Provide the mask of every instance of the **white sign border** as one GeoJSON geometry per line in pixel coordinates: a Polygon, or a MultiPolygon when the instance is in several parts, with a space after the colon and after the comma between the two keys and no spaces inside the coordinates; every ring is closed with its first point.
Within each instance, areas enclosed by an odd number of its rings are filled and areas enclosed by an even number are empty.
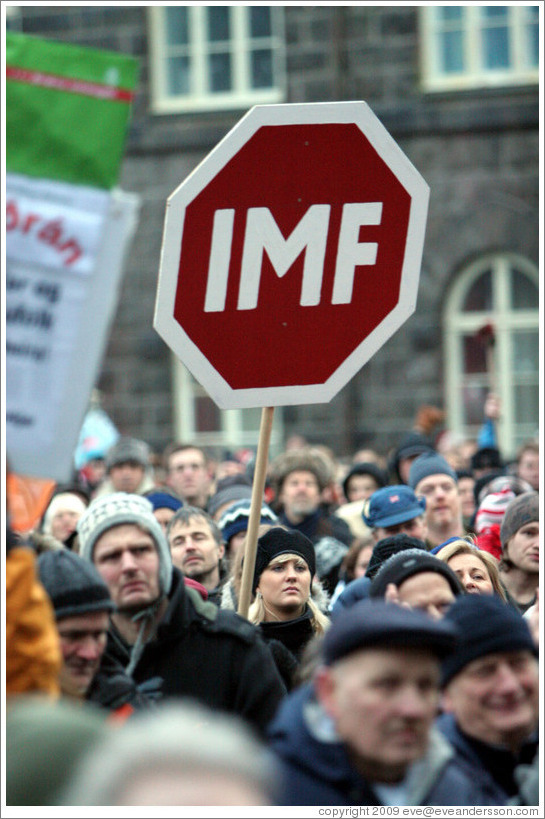
{"type": "Polygon", "coordinates": [[[293,405],[329,402],[415,311],[430,193],[429,186],[367,104],[362,101],[353,102],[258,105],[250,109],[247,113],[174,191],[167,200],[154,319],[153,326],[174,353],[202,385],[221,409],[236,409],[257,407],[293,405]],[[328,124],[355,123],[412,198],[398,304],[344,361],[326,382],[320,384],[244,389],[233,389],[217,371],[173,316],[178,279],[179,264],[186,208],[261,127],[294,124],[328,124]]]}

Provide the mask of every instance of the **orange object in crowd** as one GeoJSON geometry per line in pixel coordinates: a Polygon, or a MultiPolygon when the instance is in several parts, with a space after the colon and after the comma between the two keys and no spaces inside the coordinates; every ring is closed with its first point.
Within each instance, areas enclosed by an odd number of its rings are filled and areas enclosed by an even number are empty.
{"type": "Polygon", "coordinates": [[[55,481],[48,479],[43,479],[8,473],[6,481],[7,499],[7,510],[9,514],[11,528],[16,532],[21,533],[29,532],[38,524],[49,503],[56,485],[55,481]]]}

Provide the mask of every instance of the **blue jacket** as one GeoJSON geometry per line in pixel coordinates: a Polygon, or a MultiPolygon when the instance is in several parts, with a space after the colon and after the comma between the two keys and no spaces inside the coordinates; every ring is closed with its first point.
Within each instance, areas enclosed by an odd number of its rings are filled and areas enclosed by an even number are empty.
{"type": "MultiPolygon", "coordinates": [[[[337,738],[331,721],[314,697],[312,682],[296,689],[283,700],[268,730],[269,745],[281,761],[283,776],[283,783],[278,804],[287,806],[296,805],[316,806],[335,805],[382,805],[371,784],[362,778],[351,764],[344,746],[337,738]]],[[[412,765],[407,778],[407,805],[461,805],[468,806],[506,803],[482,801],[483,795],[474,781],[455,765],[452,749],[439,732],[433,728],[429,747],[425,757],[412,765]]]]}
{"type": "Polygon", "coordinates": [[[510,799],[518,794],[519,786],[515,774],[518,765],[533,762],[537,748],[537,739],[531,739],[524,746],[518,756],[507,750],[476,741],[462,733],[456,722],[453,713],[444,713],[437,719],[437,726],[454,749],[457,765],[476,781],[488,801],[479,803],[485,805],[506,805],[510,799]]]}
{"type": "Polygon", "coordinates": [[[347,584],[335,601],[331,608],[332,619],[336,617],[340,613],[361,600],[368,598],[371,584],[370,578],[364,576],[353,580],[347,584]]]}

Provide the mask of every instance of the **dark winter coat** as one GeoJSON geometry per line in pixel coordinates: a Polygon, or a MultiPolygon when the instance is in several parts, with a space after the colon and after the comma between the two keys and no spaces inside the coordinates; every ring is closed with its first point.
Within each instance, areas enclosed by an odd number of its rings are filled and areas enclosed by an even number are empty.
{"type": "Polygon", "coordinates": [[[455,751],[457,764],[469,775],[476,779],[489,801],[474,804],[493,805],[504,805],[519,792],[519,786],[515,773],[518,765],[531,764],[537,752],[537,738],[535,737],[527,741],[517,756],[508,750],[480,742],[464,734],[456,723],[454,714],[441,714],[437,721],[437,725],[442,734],[446,737],[455,751]]]}
{"type": "Polygon", "coordinates": [[[269,621],[260,623],[259,628],[265,640],[271,649],[279,671],[286,685],[288,691],[292,690],[294,683],[294,676],[300,661],[303,650],[314,635],[312,623],[312,610],[307,606],[305,611],[301,616],[289,621],[269,621]]]}
{"type": "MultiPolygon", "coordinates": [[[[371,784],[362,778],[351,764],[345,746],[336,738],[331,721],[314,698],[312,684],[307,684],[295,690],[285,699],[268,731],[270,745],[281,761],[283,772],[283,788],[278,805],[382,805],[371,784]]],[[[433,730],[427,755],[412,766],[407,779],[407,805],[485,805],[499,803],[482,801],[478,785],[454,764],[452,749],[439,732],[433,730]]]]}
{"type": "Polygon", "coordinates": [[[146,707],[153,704],[159,691],[150,686],[148,691],[139,687],[132,677],[128,676],[118,660],[105,654],[102,659],[100,667],[91,684],[85,699],[108,710],[114,711],[128,705],[135,709],[146,707]]]}
{"type": "Polygon", "coordinates": [[[291,652],[299,662],[302,652],[306,645],[314,635],[312,623],[312,610],[307,606],[303,614],[297,618],[287,621],[269,621],[260,623],[259,627],[264,638],[268,642],[272,640],[279,640],[291,652]]]}
{"type": "MultiPolygon", "coordinates": [[[[183,577],[177,569],[173,569],[173,580],[168,599],[168,607],[156,630],[154,637],[145,645],[132,676],[138,684],[157,677],[162,678],[162,693],[164,697],[184,697],[193,698],[211,707],[241,715],[262,734],[286,691],[269,650],[256,627],[235,613],[222,610],[212,603],[205,602],[197,592],[184,586],[183,577]]],[[[131,649],[113,625],[108,636],[106,654],[128,667],[131,649]]]]}

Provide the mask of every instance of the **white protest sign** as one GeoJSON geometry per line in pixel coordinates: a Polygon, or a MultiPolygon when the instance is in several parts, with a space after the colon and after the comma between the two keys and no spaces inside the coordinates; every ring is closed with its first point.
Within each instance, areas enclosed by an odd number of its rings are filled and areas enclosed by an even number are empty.
{"type": "Polygon", "coordinates": [[[11,470],[19,474],[68,481],[73,467],[73,455],[91,391],[98,372],[109,326],[117,301],[117,291],[126,251],[136,227],[139,200],[136,196],[118,191],[104,191],[8,173],[6,187],[6,447],[11,470]]]}

